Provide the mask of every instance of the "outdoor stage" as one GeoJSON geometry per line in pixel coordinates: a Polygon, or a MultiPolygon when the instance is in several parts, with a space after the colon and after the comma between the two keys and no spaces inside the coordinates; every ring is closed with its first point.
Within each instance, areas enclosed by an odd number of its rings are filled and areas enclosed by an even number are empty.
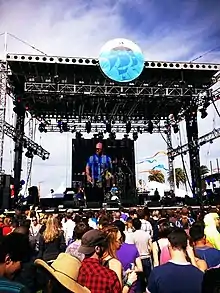
{"type": "MultiPolygon", "coordinates": [[[[90,132],[95,134],[100,141],[100,134],[109,133],[110,139],[115,140],[117,133],[132,134],[132,140],[137,140],[140,133],[161,133],[165,135],[168,151],[169,173],[173,174],[173,154],[171,132],[179,132],[178,122],[185,120],[188,140],[193,193],[200,196],[201,192],[199,166],[200,166],[198,136],[197,113],[199,109],[206,110],[209,105],[214,102],[215,97],[209,89],[214,82],[213,76],[220,70],[220,64],[176,62],[146,61],[141,75],[134,81],[127,83],[117,83],[104,76],[100,69],[98,60],[87,58],[59,57],[36,55],[7,54],[6,62],[1,62],[0,76],[0,86],[3,86],[3,79],[6,75],[8,87],[4,89],[6,94],[1,96],[3,106],[5,96],[9,91],[13,98],[16,109],[17,120],[15,129],[9,127],[1,117],[1,131],[11,135],[15,141],[15,157],[14,166],[15,194],[18,194],[22,165],[22,152],[25,147],[31,155],[38,155],[44,160],[49,158],[49,153],[24,135],[24,125],[26,108],[32,116],[40,121],[40,132],[71,132],[75,134],[77,139],[82,139],[82,135],[86,130],[86,123],[90,121],[91,127],[90,132]]],[[[174,182],[170,182],[170,189],[174,190],[174,182]]]]}

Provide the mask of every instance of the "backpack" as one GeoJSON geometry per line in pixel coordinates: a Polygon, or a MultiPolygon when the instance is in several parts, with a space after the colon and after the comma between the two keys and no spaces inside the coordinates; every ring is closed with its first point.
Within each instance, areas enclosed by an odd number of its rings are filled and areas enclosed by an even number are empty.
{"type": "Polygon", "coordinates": [[[168,247],[169,246],[165,246],[161,249],[159,245],[158,241],[156,241],[158,248],[158,255],[159,265],[165,264],[166,263],[171,259],[170,254],[168,247]]]}

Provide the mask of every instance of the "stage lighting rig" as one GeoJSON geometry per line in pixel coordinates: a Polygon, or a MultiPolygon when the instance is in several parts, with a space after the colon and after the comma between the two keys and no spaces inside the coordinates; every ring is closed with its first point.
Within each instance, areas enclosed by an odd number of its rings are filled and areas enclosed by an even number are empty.
{"type": "Polygon", "coordinates": [[[44,133],[43,132],[47,133],[46,124],[44,123],[40,123],[38,129],[40,133],[44,133]]]}
{"type": "Polygon", "coordinates": [[[131,129],[131,122],[129,121],[127,122],[126,123],[126,133],[130,133],[131,129]]]}
{"type": "Polygon", "coordinates": [[[88,134],[91,132],[92,126],[90,121],[87,121],[86,124],[85,129],[88,134]]]}
{"type": "Polygon", "coordinates": [[[207,109],[203,107],[204,108],[200,109],[201,114],[201,118],[204,119],[208,116],[207,109]]]}
{"type": "Polygon", "coordinates": [[[27,152],[25,154],[26,157],[32,159],[33,159],[34,156],[33,151],[31,148],[28,148],[27,152]]]}
{"type": "Polygon", "coordinates": [[[176,135],[179,131],[179,126],[176,124],[175,124],[171,127],[173,127],[173,130],[176,135]]]}
{"type": "Polygon", "coordinates": [[[107,133],[111,133],[111,128],[112,130],[111,123],[112,122],[106,122],[106,131],[107,133]]]}
{"type": "Polygon", "coordinates": [[[14,101],[13,102],[14,106],[13,111],[20,116],[24,115],[25,113],[28,109],[29,108],[25,106],[20,98],[19,98],[14,101]]]}
{"type": "Polygon", "coordinates": [[[133,140],[136,141],[137,141],[138,137],[138,133],[136,132],[134,132],[133,135],[133,140]]]}

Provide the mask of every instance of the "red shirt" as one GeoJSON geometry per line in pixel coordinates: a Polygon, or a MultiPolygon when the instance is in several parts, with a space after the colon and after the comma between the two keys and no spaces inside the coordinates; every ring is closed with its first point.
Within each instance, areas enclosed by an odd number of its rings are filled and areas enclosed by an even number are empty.
{"type": "Polygon", "coordinates": [[[99,260],[92,258],[87,258],[82,261],[82,264],[79,271],[78,282],[83,286],[87,287],[91,292],[92,293],[121,293],[122,289],[118,278],[115,272],[107,268],[102,266],[99,262],[99,260]]]}
{"type": "Polygon", "coordinates": [[[12,228],[8,226],[4,226],[2,230],[3,236],[5,236],[11,233],[12,232],[12,228]]]}

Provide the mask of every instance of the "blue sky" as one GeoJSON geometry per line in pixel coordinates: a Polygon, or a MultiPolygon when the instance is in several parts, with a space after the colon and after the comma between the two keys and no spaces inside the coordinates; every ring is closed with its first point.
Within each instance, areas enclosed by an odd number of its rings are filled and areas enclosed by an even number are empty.
{"type": "MultiPolygon", "coordinates": [[[[220,1],[214,0],[156,0],[92,0],[44,1],[12,0],[0,1],[0,33],[7,31],[24,40],[50,55],[67,56],[82,56],[97,57],[102,46],[108,40],[119,37],[124,37],[130,39],[139,44],[145,55],[146,60],[169,60],[188,61],[220,45],[220,1]]],[[[42,183],[42,194],[46,194],[52,188],[56,189],[62,180],[66,185],[70,185],[71,163],[71,135],[49,134],[42,134],[36,133],[36,140],[52,153],[49,161],[43,162],[35,157],[33,169],[32,184],[42,183]]],[[[144,157],[151,156],[158,151],[167,149],[160,135],[145,135],[141,136],[136,144],[136,156],[138,160],[144,157]]],[[[199,129],[201,136],[215,127],[220,127],[220,120],[212,108],[210,108],[208,117],[204,120],[199,119],[199,129]]],[[[220,157],[219,145],[218,140],[214,143],[203,147],[201,153],[201,161],[208,164],[211,159],[214,163],[216,157],[220,157]]],[[[8,52],[37,54],[33,49],[9,37],[8,42],[8,52]]],[[[12,168],[13,144],[10,140],[6,139],[5,146],[4,168],[9,172],[12,168]]],[[[201,62],[215,62],[220,63],[220,48],[200,59],[201,62]]],[[[12,106],[9,101],[7,112],[7,120],[13,124],[12,106]]],[[[157,160],[167,166],[167,158],[162,156],[157,160]]],[[[173,138],[174,146],[179,144],[179,138],[177,134],[173,138]]],[[[3,37],[0,37],[0,56],[3,51],[3,37]]],[[[147,165],[139,166],[140,170],[148,169],[153,166],[147,165]]],[[[24,170],[23,177],[26,178],[26,160],[24,160],[24,170]]],[[[175,162],[175,166],[182,166],[178,158],[175,162]]],[[[184,140],[185,142],[184,125],[181,125],[184,140]]],[[[188,166],[188,160],[186,156],[186,165],[188,166]]]]}

